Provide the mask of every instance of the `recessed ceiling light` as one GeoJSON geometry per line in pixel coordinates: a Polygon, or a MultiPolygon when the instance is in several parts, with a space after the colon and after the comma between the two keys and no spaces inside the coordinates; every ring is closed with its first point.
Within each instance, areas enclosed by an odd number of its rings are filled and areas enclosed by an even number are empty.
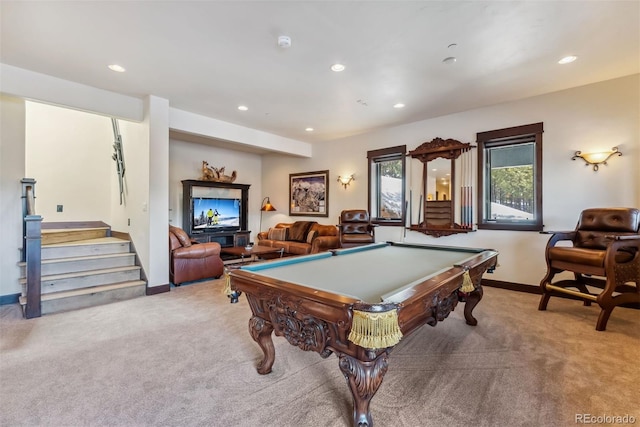
{"type": "Polygon", "coordinates": [[[344,70],[345,68],[346,67],[342,64],[336,63],[331,66],[331,70],[335,72],[340,72],[344,70]]]}
{"type": "Polygon", "coordinates": [[[393,108],[400,109],[405,107],[405,104],[401,103],[396,103],[393,107],[393,108]]]}
{"type": "Polygon", "coordinates": [[[113,71],[118,72],[125,72],[126,70],[125,68],[121,66],[116,64],[112,64],[107,67],[113,71]]]}
{"type": "Polygon", "coordinates": [[[248,109],[248,107],[243,105],[241,105],[237,107],[239,109],[237,110],[243,111],[247,111],[248,109]]]}
{"type": "Polygon", "coordinates": [[[307,132],[313,132],[314,130],[314,128],[310,127],[308,127],[304,130],[307,132]]]}
{"type": "Polygon", "coordinates": [[[571,56],[569,56],[564,57],[557,62],[560,64],[567,64],[573,62],[577,59],[577,56],[570,55],[571,56]]]}
{"type": "Polygon", "coordinates": [[[449,65],[455,63],[457,60],[457,58],[455,57],[446,57],[442,62],[449,65]]]}

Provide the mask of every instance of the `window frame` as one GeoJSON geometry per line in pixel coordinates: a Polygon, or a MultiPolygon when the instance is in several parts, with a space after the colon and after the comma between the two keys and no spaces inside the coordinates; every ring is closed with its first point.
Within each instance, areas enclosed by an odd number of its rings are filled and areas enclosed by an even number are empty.
{"type": "MultiPolygon", "coordinates": [[[[387,226],[405,226],[406,216],[406,203],[403,202],[406,200],[406,145],[397,146],[367,151],[368,167],[368,208],[370,215],[370,223],[387,226]],[[377,210],[374,212],[372,204],[373,198],[373,181],[377,179],[378,175],[374,171],[373,164],[391,160],[401,160],[402,166],[402,193],[401,197],[403,201],[401,208],[401,218],[397,219],[386,219],[377,217],[377,210]]],[[[377,201],[380,199],[379,191],[375,196],[377,201]]]]}
{"type": "Polygon", "coordinates": [[[477,133],[478,154],[477,159],[478,186],[477,197],[477,210],[478,214],[477,229],[525,231],[543,231],[542,168],[543,122],[530,124],[477,133]],[[534,200],[535,206],[534,211],[535,215],[533,221],[511,221],[487,220],[485,211],[487,194],[485,187],[486,159],[486,150],[500,146],[516,146],[520,143],[532,143],[532,136],[534,145],[534,200]]]}

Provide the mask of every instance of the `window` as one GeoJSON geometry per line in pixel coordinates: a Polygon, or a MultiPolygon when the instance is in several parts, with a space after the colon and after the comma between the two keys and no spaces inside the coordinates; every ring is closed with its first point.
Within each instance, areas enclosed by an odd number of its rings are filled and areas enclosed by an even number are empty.
{"type": "Polygon", "coordinates": [[[535,231],[541,231],[543,226],[542,217],[542,143],[543,123],[537,123],[528,125],[477,133],[478,149],[478,229],[484,229],[535,231]]]}
{"type": "Polygon", "coordinates": [[[405,211],[405,163],[406,145],[376,150],[367,152],[369,164],[369,211],[373,222],[388,225],[404,225],[405,211]]]}

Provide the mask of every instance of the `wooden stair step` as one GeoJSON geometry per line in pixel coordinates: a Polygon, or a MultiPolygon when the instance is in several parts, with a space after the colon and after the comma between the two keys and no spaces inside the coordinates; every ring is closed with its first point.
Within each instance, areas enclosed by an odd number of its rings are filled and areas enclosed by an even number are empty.
{"type": "Polygon", "coordinates": [[[114,237],[103,237],[99,238],[78,241],[55,243],[42,246],[42,260],[49,259],[78,257],[114,253],[130,253],[130,241],[114,237]]]}
{"type": "MultiPolygon", "coordinates": [[[[92,270],[50,275],[43,275],[41,278],[41,282],[49,281],[62,280],[66,279],[99,275],[118,272],[137,270],[141,270],[141,266],[132,266],[118,267],[112,268],[92,270]]],[[[21,277],[20,282],[22,284],[26,283],[26,279],[21,277]]]]}
{"type": "Polygon", "coordinates": [[[43,230],[58,229],[72,229],[95,228],[110,228],[109,225],[101,221],[70,221],[58,222],[46,221],[48,222],[43,222],[41,227],[43,230]]]}
{"type": "MultiPolygon", "coordinates": [[[[42,301],[49,301],[57,299],[67,298],[76,296],[94,294],[98,292],[127,288],[146,284],[147,283],[141,280],[131,281],[85,288],[81,288],[67,291],[63,291],[47,294],[43,294],[41,298],[42,301]]],[[[24,303],[26,303],[26,297],[20,295],[21,305],[24,298],[24,303]]]]}
{"type": "Polygon", "coordinates": [[[117,243],[122,242],[129,243],[129,240],[122,239],[115,237],[100,237],[96,238],[92,238],[69,242],[61,242],[44,245],[41,246],[44,248],[53,248],[62,247],[77,246],[100,245],[106,244],[117,243]]]}
{"type": "MultiPolygon", "coordinates": [[[[121,253],[105,254],[73,257],[45,259],[41,261],[41,267],[42,275],[60,274],[64,271],[71,273],[96,269],[120,267],[130,265],[134,265],[135,261],[135,253],[129,252],[123,252],[121,253]]],[[[19,262],[18,265],[21,269],[21,277],[25,277],[26,262],[19,262]]]]}
{"type": "MultiPolygon", "coordinates": [[[[41,295],[92,287],[141,279],[141,266],[135,266],[120,267],[105,269],[83,271],[72,273],[58,274],[43,276],[41,278],[41,295]]],[[[20,283],[23,289],[24,295],[27,292],[25,279],[21,279],[20,283]]]]}
{"type": "Polygon", "coordinates": [[[41,234],[41,244],[45,245],[58,243],[69,242],[98,238],[107,237],[109,233],[109,227],[100,227],[98,228],[79,228],[75,229],[71,228],[59,229],[42,229],[41,234]]]}
{"type": "Polygon", "coordinates": [[[106,259],[126,257],[135,256],[134,253],[129,252],[127,253],[118,253],[108,254],[94,255],[73,257],[57,259],[52,259],[42,260],[41,264],[62,263],[66,263],[80,261],[86,261],[96,259],[106,259]]]}
{"type": "MultiPolygon", "coordinates": [[[[91,307],[126,300],[145,295],[146,289],[146,282],[141,280],[130,281],[98,286],[64,291],[48,294],[43,294],[41,300],[42,313],[43,315],[91,307]]],[[[22,296],[18,299],[23,307],[26,305],[26,297],[22,296]]]]}

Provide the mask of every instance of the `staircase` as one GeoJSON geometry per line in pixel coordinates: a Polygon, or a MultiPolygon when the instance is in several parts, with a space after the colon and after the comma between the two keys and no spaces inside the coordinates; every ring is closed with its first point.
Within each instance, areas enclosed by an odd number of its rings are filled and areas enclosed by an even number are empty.
{"type": "MultiPolygon", "coordinates": [[[[141,279],[141,267],[135,265],[135,253],[131,251],[130,240],[111,236],[110,227],[102,223],[56,223],[43,225],[41,256],[41,299],[42,315],[84,308],[133,298],[145,295],[146,282],[141,279]]],[[[26,263],[20,263],[22,292],[20,302],[24,307],[26,303],[26,263]]]]}

